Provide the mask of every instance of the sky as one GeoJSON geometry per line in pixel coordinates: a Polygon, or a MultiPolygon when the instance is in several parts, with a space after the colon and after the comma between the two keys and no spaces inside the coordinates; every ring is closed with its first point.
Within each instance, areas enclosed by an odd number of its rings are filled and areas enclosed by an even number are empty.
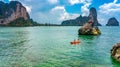
{"type": "MultiPolygon", "coordinates": [[[[31,18],[35,21],[39,23],[48,23],[57,24],[61,24],[61,22],[65,20],[74,19],[79,16],[81,15],[84,16],[88,16],[89,14],[89,9],[92,7],[96,8],[97,12],[97,14],[98,22],[103,25],[105,25],[108,21],[109,18],[114,17],[120,22],[120,0],[16,0],[22,3],[26,8],[29,13],[31,18]]],[[[7,3],[14,0],[0,0],[7,3]]]]}

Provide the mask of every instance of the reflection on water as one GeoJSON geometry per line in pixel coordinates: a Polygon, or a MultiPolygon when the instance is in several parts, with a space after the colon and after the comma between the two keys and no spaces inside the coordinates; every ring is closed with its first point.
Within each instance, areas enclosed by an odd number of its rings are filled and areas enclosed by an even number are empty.
{"type": "MultiPolygon", "coordinates": [[[[82,43],[95,44],[100,43],[99,42],[99,37],[101,36],[96,36],[90,35],[92,36],[86,35],[80,35],[77,37],[81,40],[81,44],[82,43]]],[[[95,46],[97,45],[93,45],[95,46]]]]}
{"type": "Polygon", "coordinates": [[[120,65],[120,63],[111,57],[111,62],[112,60],[113,67],[119,67],[120,65]]]}
{"type": "Polygon", "coordinates": [[[110,49],[111,49],[113,44],[119,42],[120,42],[120,38],[118,38],[120,35],[116,35],[115,36],[116,31],[118,34],[120,34],[119,27],[111,28],[110,29],[116,29],[111,32],[109,29],[109,28],[103,27],[101,28],[102,34],[99,36],[83,36],[85,35],[78,36],[76,31],[78,31],[79,27],[1,27],[0,30],[0,67],[41,67],[112,67],[112,66],[114,67],[119,65],[119,63],[117,63],[112,60],[111,61],[110,53],[110,49]],[[70,41],[75,40],[73,39],[79,38],[81,42],[80,45],[70,45],[70,41]]]}
{"type": "Polygon", "coordinates": [[[89,35],[79,35],[78,37],[79,39],[88,40],[93,40],[99,37],[100,35],[99,36],[89,35]]]}

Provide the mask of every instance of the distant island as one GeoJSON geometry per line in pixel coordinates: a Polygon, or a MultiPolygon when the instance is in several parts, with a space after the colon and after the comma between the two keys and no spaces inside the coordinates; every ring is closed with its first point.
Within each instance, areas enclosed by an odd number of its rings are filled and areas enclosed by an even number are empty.
{"type": "Polygon", "coordinates": [[[114,17],[113,17],[109,19],[106,25],[107,26],[119,26],[119,24],[118,20],[114,17]]]}
{"type": "Polygon", "coordinates": [[[61,23],[62,26],[82,26],[87,22],[88,22],[89,19],[90,21],[90,17],[94,17],[93,18],[94,23],[93,21],[95,27],[96,26],[102,26],[99,22],[98,24],[97,16],[97,12],[95,8],[93,7],[89,9],[91,10],[88,12],[90,12],[89,16],[81,16],[81,15],[75,19],[66,20],[61,23]]]}

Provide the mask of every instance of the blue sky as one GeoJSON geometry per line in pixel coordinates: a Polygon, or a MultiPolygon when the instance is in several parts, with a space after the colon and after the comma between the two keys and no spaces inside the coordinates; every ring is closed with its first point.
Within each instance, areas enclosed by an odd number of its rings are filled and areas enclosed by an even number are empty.
{"type": "MultiPolygon", "coordinates": [[[[84,16],[88,16],[89,12],[89,10],[91,7],[95,7],[97,11],[98,15],[98,19],[99,23],[102,23],[100,24],[105,25],[107,22],[109,18],[114,17],[120,22],[120,0],[16,0],[19,1],[27,8],[27,10],[29,13],[31,17],[34,20],[40,23],[50,23],[59,24],[64,20],[73,19],[79,16],[80,15],[84,16]]],[[[13,0],[0,0],[6,2],[12,1],[13,0]]]]}

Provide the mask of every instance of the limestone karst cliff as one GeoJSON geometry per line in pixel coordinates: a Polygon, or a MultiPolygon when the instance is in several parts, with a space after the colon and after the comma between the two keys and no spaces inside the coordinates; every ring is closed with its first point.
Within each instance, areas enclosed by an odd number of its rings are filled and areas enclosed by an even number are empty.
{"type": "Polygon", "coordinates": [[[8,26],[6,25],[12,26],[10,25],[17,26],[24,26],[25,23],[27,27],[28,26],[33,25],[33,21],[31,21],[30,17],[26,9],[20,2],[16,1],[12,1],[9,3],[5,3],[1,1],[0,2],[0,25],[4,25],[8,26]],[[22,22],[21,20],[22,18],[22,22]],[[27,21],[27,25],[26,23],[27,21]],[[20,24],[22,25],[19,25],[20,24]]]}
{"type": "Polygon", "coordinates": [[[61,23],[61,25],[66,26],[83,26],[87,21],[88,23],[88,19],[89,21],[92,17],[94,24],[94,26],[101,26],[100,22],[99,24],[97,18],[97,13],[96,9],[92,7],[93,8],[90,8],[89,12],[89,16],[81,16],[81,15],[75,19],[66,20],[61,23]]]}

